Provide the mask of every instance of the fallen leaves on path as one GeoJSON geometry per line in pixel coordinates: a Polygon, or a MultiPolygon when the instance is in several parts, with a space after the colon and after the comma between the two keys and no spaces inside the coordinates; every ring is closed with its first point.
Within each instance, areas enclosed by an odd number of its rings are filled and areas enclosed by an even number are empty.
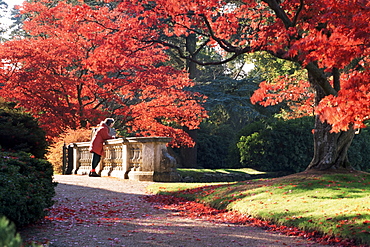
{"type": "MultiPolygon", "coordinates": [[[[261,227],[269,231],[275,231],[290,236],[296,236],[304,238],[308,240],[317,242],[324,245],[332,245],[346,247],[352,247],[356,246],[353,241],[330,236],[324,236],[317,232],[309,232],[303,231],[295,227],[292,227],[277,225],[270,222],[250,217],[235,211],[219,210],[209,207],[203,204],[192,201],[189,201],[185,199],[167,195],[150,195],[145,197],[147,201],[151,203],[156,207],[177,212],[177,216],[188,217],[194,219],[201,219],[218,223],[235,224],[241,224],[250,226],[261,227]]],[[[364,244],[360,246],[366,247],[364,244]]]]}

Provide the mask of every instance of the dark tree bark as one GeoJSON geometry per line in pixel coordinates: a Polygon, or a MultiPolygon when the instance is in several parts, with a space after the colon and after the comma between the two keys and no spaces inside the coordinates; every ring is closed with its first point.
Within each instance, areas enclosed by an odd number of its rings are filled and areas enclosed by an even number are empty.
{"type": "Polygon", "coordinates": [[[307,169],[308,170],[312,169],[321,170],[336,169],[334,170],[343,169],[351,169],[351,166],[348,160],[347,152],[352,142],[355,132],[353,129],[344,132],[334,133],[330,133],[331,126],[326,123],[321,122],[317,115],[315,120],[314,139],[314,156],[307,169]]]}
{"type": "MultiPolygon", "coordinates": [[[[180,150],[180,154],[181,166],[185,168],[197,168],[197,143],[194,147],[190,148],[182,147],[180,150]]],[[[191,138],[196,142],[197,142],[197,130],[189,130],[188,128],[184,127],[185,132],[188,133],[191,138]]]]}
{"type": "MultiPolygon", "coordinates": [[[[182,167],[191,168],[197,168],[197,145],[196,143],[195,146],[191,148],[182,147],[180,150],[180,154],[181,164],[182,167]]],[[[190,34],[186,39],[186,48],[192,58],[195,59],[196,55],[195,53],[196,47],[196,35],[194,34],[190,34]]],[[[189,78],[191,79],[195,79],[197,74],[197,64],[189,59],[185,62],[187,62],[187,69],[189,73],[189,78]]],[[[184,126],[184,131],[193,139],[195,143],[197,142],[197,130],[189,130],[189,128],[185,127],[184,126]]]]}
{"type": "MultiPolygon", "coordinates": [[[[323,123],[316,114],[315,119],[315,127],[313,135],[314,143],[314,156],[307,169],[308,170],[314,169],[317,170],[329,170],[350,169],[352,168],[349,162],[347,153],[355,134],[355,130],[352,127],[350,130],[337,133],[331,133],[331,126],[325,122],[323,123]]],[[[319,85],[317,76],[316,76],[309,72],[309,80],[316,92],[315,101],[317,105],[327,94],[319,85]]]]}

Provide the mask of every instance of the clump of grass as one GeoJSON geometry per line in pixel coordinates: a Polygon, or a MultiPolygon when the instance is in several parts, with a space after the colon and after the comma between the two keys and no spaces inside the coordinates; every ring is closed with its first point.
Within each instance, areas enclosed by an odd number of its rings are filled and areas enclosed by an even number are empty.
{"type": "Polygon", "coordinates": [[[361,243],[370,243],[370,174],[361,172],[324,174],[308,172],[301,173],[273,179],[263,179],[232,183],[214,184],[210,187],[205,184],[167,184],[157,187],[159,191],[173,194],[204,203],[218,209],[224,209],[235,210],[251,216],[287,226],[295,226],[303,230],[320,232],[327,235],[355,240],[361,243]]]}

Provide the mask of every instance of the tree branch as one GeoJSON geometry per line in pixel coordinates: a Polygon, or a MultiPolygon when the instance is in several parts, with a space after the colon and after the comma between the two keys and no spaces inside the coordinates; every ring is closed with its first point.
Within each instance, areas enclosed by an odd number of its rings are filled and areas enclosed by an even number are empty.
{"type": "Polygon", "coordinates": [[[208,20],[204,14],[199,15],[202,17],[209,32],[212,39],[213,39],[219,44],[221,48],[228,52],[234,52],[238,49],[241,49],[239,48],[234,46],[230,43],[223,39],[221,39],[216,36],[215,35],[210,24],[208,20]]]}
{"type": "MultiPolygon", "coordinates": [[[[232,56],[224,60],[219,61],[203,62],[200,61],[193,58],[193,56],[186,56],[180,47],[170,43],[164,41],[158,40],[151,40],[149,41],[145,41],[143,42],[158,43],[171,48],[177,51],[180,58],[186,59],[195,63],[199,65],[205,66],[208,65],[217,65],[224,64],[231,61],[240,55],[244,53],[242,52],[234,52],[232,56]]],[[[242,51],[242,49],[238,49],[241,51],[242,51]]]]}
{"type": "Polygon", "coordinates": [[[282,20],[286,28],[293,27],[294,25],[293,23],[286,14],[283,9],[282,9],[277,1],[278,0],[263,0],[263,2],[267,3],[269,7],[273,10],[278,18],[282,20]]]}
{"type": "Polygon", "coordinates": [[[339,69],[334,67],[332,70],[333,77],[333,81],[334,89],[338,92],[340,89],[340,74],[339,69]]]}
{"type": "Polygon", "coordinates": [[[294,27],[297,23],[299,15],[303,8],[304,4],[304,0],[300,0],[300,5],[294,17],[293,21],[293,25],[294,27]]]}
{"type": "MultiPolygon", "coordinates": [[[[233,60],[241,54],[248,53],[252,50],[250,46],[247,46],[243,48],[234,46],[229,42],[223,39],[217,37],[213,31],[210,23],[207,18],[204,14],[198,15],[202,18],[208,30],[209,34],[202,33],[201,35],[209,38],[201,44],[195,52],[189,56],[185,55],[183,51],[180,47],[168,42],[160,40],[148,40],[143,42],[159,43],[172,49],[177,50],[179,57],[203,66],[208,65],[217,65],[224,64],[233,60]],[[225,51],[232,54],[232,56],[226,59],[219,61],[203,62],[196,59],[194,55],[198,54],[201,50],[203,48],[207,45],[211,38],[216,41],[219,46],[225,51]]],[[[201,34],[189,28],[188,28],[196,33],[201,34]]]]}
{"type": "Polygon", "coordinates": [[[324,72],[320,69],[312,62],[308,63],[305,68],[308,70],[311,75],[315,77],[317,83],[322,89],[326,95],[337,95],[337,91],[332,87],[324,74],[324,72]]]}
{"type": "Polygon", "coordinates": [[[194,55],[193,53],[194,57],[198,54],[199,54],[201,50],[205,47],[206,47],[207,43],[211,40],[210,39],[206,39],[208,40],[204,41],[194,53],[194,55]]]}

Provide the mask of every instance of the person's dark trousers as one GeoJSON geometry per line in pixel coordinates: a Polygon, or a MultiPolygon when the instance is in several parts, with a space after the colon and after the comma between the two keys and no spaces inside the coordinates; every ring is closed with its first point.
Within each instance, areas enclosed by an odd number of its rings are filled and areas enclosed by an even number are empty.
{"type": "Polygon", "coordinates": [[[95,169],[98,165],[101,159],[101,155],[99,155],[95,153],[93,153],[92,164],[91,162],[92,166],[92,170],[96,170],[95,169]]]}

